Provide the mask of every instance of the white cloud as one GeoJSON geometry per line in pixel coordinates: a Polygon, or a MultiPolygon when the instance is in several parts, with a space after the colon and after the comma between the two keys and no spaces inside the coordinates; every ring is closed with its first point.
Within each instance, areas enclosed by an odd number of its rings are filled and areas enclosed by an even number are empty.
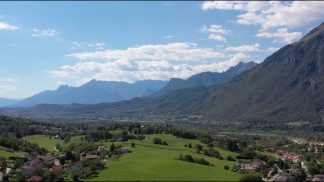
{"type": "Polygon", "coordinates": [[[244,61],[249,57],[243,53],[239,53],[227,56],[224,55],[209,48],[198,48],[196,44],[190,43],[172,43],[168,44],[146,45],[135,47],[131,47],[124,50],[112,50],[98,51],[83,53],[76,53],[68,55],[81,61],[73,65],[65,65],[56,70],[50,71],[54,76],[72,80],[76,83],[81,84],[91,79],[104,80],[110,80],[132,82],[137,80],[150,79],[158,79],[167,80],[173,77],[186,78],[194,74],[205,71],[221,72],[226,70],[230,67],[235,65],[241,61],[244,61]]]}
{"type": "Polygon", "coordinates": [[[266,33],[264,37],[273,38],[271,37],[280,38],[285,42],[290,42],[295,39],[299,36],[300,32],[288,32],[288,28],[290,29],[295,28],[302,27],[311,23],[318,20],[324,21],[324,2],[318,1],[284,1],[286,2],[278,1],[262,1],[264,2],[256,1],[209,1],[202,3],[201,8],[204,10],[210,10],[214,9],[223,10],[233,10],[241,12],[237,17],[236,22],[240,24],[249,25],[256,25],[260,27],[259,32],[265,32],[274,31],[270,29],[284,30],[285,36],[270,36],[266,33]]]}
{"type": "Polygon", "coordinates": [[[144,60],[161,60],[184,61],[199,61],[205,59],[218,58],[223,57],[222,53],[214,51],[213,49],[207,48],[198,48],[196,44],[192,43],[179,42],[177,43],[162,44],[148,45],[144,45],[136,47],[131,47],[127,49],[123,50],[109,50],[90,52],[72,53],[67,56],[72,57],[82,60],[92,59],[111,60],[123,59],[144,60]]]}
{"type": "Polygon", "coordinates": [[[224,42],[226,42],[226,39],[221,35],[214,34],[210,34],[208,38],[208,39],[213,40],[224,42]]]}
{"type": "Polygon", "coordinates": [[[51,37],[56,35],[56,30],[52,29],[47,29],[41,30],[37,29],[33,29],[32,31],[32,33],[33,31],[32,36],[39,37],[51,37]]]}
{"type": "Polygon", "coordinates": [[[208,39],[213,40],[219,41],[226,42],[226,40],[224,36],[222,35],[225,35],[231,32],[229,31],[231,30],[224,29],[222,25],[212,25],[208,26],[204,25],[200,30],[201,32],[205,32],[209,33],[208,39]]]}
{"type": "Polygon", "coordinates": [[[270,47],[266,50],[271,53],[275,52],[281,48],[278,47],[270,47]]]}
{"type": "Polygon", "coordinates": [[[90,43],[82,42],[75,41],[73,42],[72,43],[73,46],[72,49],[81,48],[93,48],[99,50],[103,50],[106,45],[106,43],[100,42],[94,42],[90,43]]]}
{"type": "Polygon", "coordinates": [[[273,32],[262,31],[256,34],[257,37],[274,38],[279,38],[281,40],[286,43],[291,43],[301,38],[302,37],[302,33],[300,32],[288,32],[288,29],[286,28],[280,28],[273,32]]]}
{"type": "Polygon", "coordinates": [[[230,33],[230,30],[224,29],[222,25],[210,25],[209,27],[205,25],[200,29],[203,32],[213,33],[220,34],[226,34],[230,33]]]}
{"type": "Polygon", "coordinates": [[[18,27],[5,22],[0,22],[0,30],[14,30],[18,29],[18,27]]]}
{"type": "Polygon", "coordinates": [[[224,49],[227,51],[242,52],[255,52],[260,51],[259,47],[261,46],[257,43],[253,45],[251,45],[245,44],[240,46],[234,47],[228,47],[224,49]]]}
{"type": "Polygon", "coordinates": [[[240,1],[207,1],[202,4],[202,9],[205,10],[215,9],[232,10],[242,10],[244,7],[244,3],[243,3],[240,1]]]}
{"type": "Polygon", "coordinates": [[[0,78],[0,94],[4,94],[16,89],[15,85],[13,84],[17,81],[15,79],[7,77],[3,77],[5,78],[0,78]]]}

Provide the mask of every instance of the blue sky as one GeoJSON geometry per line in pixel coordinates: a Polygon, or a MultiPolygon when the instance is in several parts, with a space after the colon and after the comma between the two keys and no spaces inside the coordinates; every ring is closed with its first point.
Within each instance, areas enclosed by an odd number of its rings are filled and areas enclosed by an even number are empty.
{"type": "Polygon", "coordinates": [[[173,77],[186,78],[196,73],[204,71],[223,71],[241,61],[250,61],[261,62],[275,50],[287,44],[298,40],[306,33],[324,20],[324,2],[221,2],[216,2],[0,2],[0,97],[13,98],[22,98],[30,96],[43,90],[54,89],[63,84],[78,86],[92,79],[125,81],[130,82],[145,79],[158,79],[167,80],[173,77]]]}

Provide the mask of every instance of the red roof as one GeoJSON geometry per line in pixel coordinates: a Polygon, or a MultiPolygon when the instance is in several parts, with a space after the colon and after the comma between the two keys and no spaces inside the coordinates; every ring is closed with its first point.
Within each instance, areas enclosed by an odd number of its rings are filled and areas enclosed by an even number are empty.
{"type": "Polygon", "coordinates": [[[33,176],[31,177],[26,181],[31,182],[41,182],[42,181],[42,177],[38,176],[33,176]]]}

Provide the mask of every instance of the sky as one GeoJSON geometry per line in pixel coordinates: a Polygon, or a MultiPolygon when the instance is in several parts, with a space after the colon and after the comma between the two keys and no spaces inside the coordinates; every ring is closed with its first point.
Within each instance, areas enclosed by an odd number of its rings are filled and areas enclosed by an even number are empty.
{"type": "Polygon", "coordinates": [[[172,1],[150,2],[83,2],[0,2],[0,98],[25,98],[44,90],[52,90],[62,85],[79,86],[93,79],[100,80],[132,82],[145,79],[166,80],[174,77],[181,78],[187,78],[194,74],[206,71],[221,72],[241,62],[253,61],[259,63],[274,52],[285,45],[297,41],[304,35],[324,21],[324,2],[318,1],[314,2],[304,1],[283,2],[277,1],[270,2],[253,1],[249,2],[221,1],[206,2],[202,1],[176,2],[172,1]]]}

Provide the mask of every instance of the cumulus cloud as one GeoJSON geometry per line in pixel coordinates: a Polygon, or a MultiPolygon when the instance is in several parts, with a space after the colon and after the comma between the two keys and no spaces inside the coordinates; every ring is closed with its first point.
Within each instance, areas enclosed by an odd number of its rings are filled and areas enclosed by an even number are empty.
{"type": "Polygon", "coordinates": [[[204,25],[200,30],[201,32],[205,32],[209,33],[208,39],[213,40],[219,41],[226,42],[226,40],[224,36],[222,35],[225,35],[231,32],[230,31],[230,30],[225,29],[222,25],[212,25],[208,26],[204,25]]]}
{"type": "Polygon", "coordinates": [[[179,42],[177,43],[162,44],[148,45],[144,45],[135,47],[131,47],[124,50],[109,50],[90,52],[72,53],[67,56],[72,57],[82,60],[92,59],[103,60],[131,59],[136,60],[161,60],[184,61],[197,61],[205,59],[218,58],[225,56],[222,53],[214,51],[213,49],[207,48],[198,48],[196,44],[192,43],[179,42]]]}
{"type": "Polygon", "coordinates": [[[146,45],[135,47],[131,47],[124,50],[112,50],[98,51],[83,53],[75,53],[68,55],[80,61],[72,65],[65,65],[56,70],[49,71],[56,77],[63,77],[67,79],[73,79],[80,84],[92,79],[105,80],[111,80],[131,82],[138,80],[149,79],[158,79],[167,80],[173,77],[186,78],[194,74],[205,71],[221,72],[226,70],[230,67],[235,65],[241,61],[244,61],[249,57],[243,53],[239,53],[227,56],[224,55],[209,48],[199,48],[196,44],[190,43],[172,43],[168,44],[146,45]]]}
{"type": "Polygon", "coordinates": [[[210,34],[208,38],[208,39],[213,40],[219,41],[226,42],[226,39],[221,35],[214,34],[210,34]]]}
{"type": "Polygon", "coordinates": [[[47,29],[41,30],[37,29],[33,29],[32,31],[32,33],[33,31],[32,36],[37,37],[51,37],[56,35],[56,30],[52,29],[47,29]]]}
{"type": "Polygon", "coordinates": [[[5,22],[0,22],[0,30],[14,30],[18,29],[18,27],[5,22]]]}
{"type": "Polygon", "coordinates": [[[289,43],[299,37],[300,32],[288,32],[288,28],[290,29],[304,26],[317,20],[324,20],[324,12],[323,10],[324,6],[324,2],[318,1],[294,1],[290,2],[272,1],[252,1],[248,2],[246,1],[208,1],[201,4],[201,8],[204,10],[211,10],[215,9],[222,10],[233,10],[241,12],[237,17],[236,22],[240,24],[249,25],[255,25],[260,26],[259,32],[266,32],[266,34],[258,33],[260,37],[260,35],[265,35],[261,37],[271,38],[275,37],[277,38],[281,38],[284,42],[289,43]],[[269,35],[281,31],[285,32],[285,36],[273,35],[269,35]],[[275,29],[276,31],[272,30],[275,29]]]}
{"type": "Polygon", "coordinates": [[[245,44],[240,46],[234,47],[229,47],[225,48],[226,51],[241,52],[255,52],[260,51],[259,47],[261,46],[257,43],[253,45],[245,44]]]}
{"type": "Polygon", "coordinates": [[[288,32],[288,29],[286,28],[280,28],[273,32],[262,31],[256,34],[257,37],[274,38],[279,38],[279,40],[281,40],[286,43],[291,43],[301,38],[302,37],[302,33],[300,32],[288,32]]]}

